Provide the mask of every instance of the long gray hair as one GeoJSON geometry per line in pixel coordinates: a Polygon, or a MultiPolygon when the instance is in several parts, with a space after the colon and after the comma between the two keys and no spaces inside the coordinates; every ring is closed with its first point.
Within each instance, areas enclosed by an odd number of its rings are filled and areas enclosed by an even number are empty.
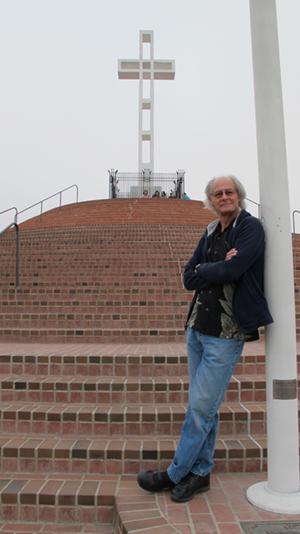
{"type": "Polygon", "coordinates": [[[238,178],[233,175],[220,175],[220,176],[212,178],[208,183],[205,189],[205,193],[206,197],[204,201],[204,204],[207,209],[209,209],[215,213],[217,213],[214,207],[210,201],[208,197],[212,195],[213,183],[219,178],[230,178],[234,182],[236,191],[240,197],[239,204],[240,209],[246,209],[246,201],[245,203],[246,195],[246,191],[244,187],[238,179],[238,178]]]}

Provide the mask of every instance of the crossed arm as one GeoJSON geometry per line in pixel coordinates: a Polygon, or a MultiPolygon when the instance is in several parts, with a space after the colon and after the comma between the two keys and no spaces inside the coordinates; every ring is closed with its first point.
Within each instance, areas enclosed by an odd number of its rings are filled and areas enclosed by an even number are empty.
{"type": "Polygon", "coordinates": [[[234,246],[227,254],[225,260],[214,263],[207,262],[203,255],[203,250],[204,238],[201,239],[192,257],[186,266],[184,274],[184,285],[187,290],[199,290],[208,289],[214,286],[237,281],[240,277],[256,260],[263,252],[264,248],[264,232],[261,223],[257,220],[253,218],[249,218],[249,220],[238,229],[234,240],[234,246]]]}

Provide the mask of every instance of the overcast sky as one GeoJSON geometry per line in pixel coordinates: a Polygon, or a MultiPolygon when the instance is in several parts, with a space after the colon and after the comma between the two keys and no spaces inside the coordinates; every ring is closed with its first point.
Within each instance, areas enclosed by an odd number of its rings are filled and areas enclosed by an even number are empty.
{"type": "MultiPolygon", "coordinates": [[[[249,0],[0,0],[0,159],[1,193],[0,212],[14,205],[20,210],[75,183],[79,186],[79,201],[109,198],[107,169],[114,168],[124,172],[136,172],[138,168],[138,80],[118,80],[118,59],[136,59],[139,54],[139,30],[154,30],[154,59],[175,59],[175,81],[154,81],[154,172],[174,172],[179,169],[186,169],[186,191],[192,199],[202,200],[204,187],[212,176],[228,172],[237,175],[245,185],[249,198],[259,202],[259,195],[249,6],[249,0]]],[[[300,153],[300,0],[277,0],[277,9],[291,205],[291,210],[300,209],[299,157],[300,153]]],[[[63,198],[71,203],[76,198],[72,191],[63,198]]]]}

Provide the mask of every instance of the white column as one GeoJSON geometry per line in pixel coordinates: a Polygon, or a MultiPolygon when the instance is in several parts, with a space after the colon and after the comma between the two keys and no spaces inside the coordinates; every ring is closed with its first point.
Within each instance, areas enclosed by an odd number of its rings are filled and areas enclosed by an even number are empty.
{"type": "Polygon", "coordinates": [[[298,421],[296,339],[292,248],[288,181],[280,69],[276,9],[275,0],[250,0],[250,6],[256,118],[261,209],[266,235],[265,274],[265,292],[275,323],[266,327],[266,370],[267,394],[268,481],[250,487],[247,492],[247,498],[252,504],[267,510],[280,513],[300,514],[298,421]]]}
{"type": "Polygon", "coordinates": [[[143,169],[143,138],[142,140],[143,132],[143,75],[143,34],[140,30],[139,39],[139,116],[138,121],[139,119],[139,139],[138,144],[139,142],[138,159],[139,160],[138,167],[138,172],[141,173],[143,169]]]}
{"type": "Polygon", "coordinates": [[[154,36],[153,32],[151,36],[150,49],[150,61],[151,65],[150,74],[150,168],[154,173],[154,74],[155,70],[154,65],[154,36]]]}

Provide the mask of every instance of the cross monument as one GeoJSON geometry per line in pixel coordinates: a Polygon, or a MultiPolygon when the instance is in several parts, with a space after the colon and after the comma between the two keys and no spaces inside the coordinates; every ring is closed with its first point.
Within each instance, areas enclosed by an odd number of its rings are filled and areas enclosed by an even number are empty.
{"type": "Polygon", "coordinates": [[[154,60],[154,46],[153,31],[142,31],[141,29],[139,43],[139,59],[126,60],[122,59],[118,61],[118,73],[119,79],[139,79],[139,160],[138,171],[141,172],[145,169],[154,172],[154,80],[174,80],[175,74],[175,60],[154,60]],[[150,56],[146,58],[144,47],[145,42],[150,44],[150,56]]]}

